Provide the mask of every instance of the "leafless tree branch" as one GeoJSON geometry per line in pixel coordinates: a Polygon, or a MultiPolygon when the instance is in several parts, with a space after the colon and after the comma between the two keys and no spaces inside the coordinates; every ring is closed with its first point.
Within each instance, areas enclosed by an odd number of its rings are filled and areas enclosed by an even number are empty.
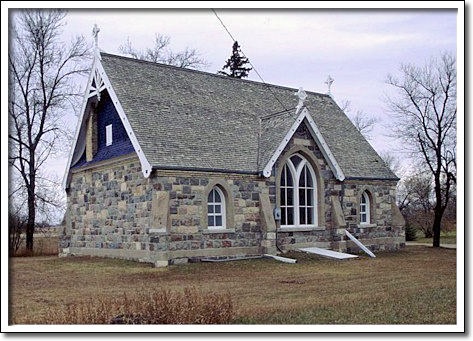
{"type": "Polygon", "coordinates": [[[171,65],[183,68],[190,68],[199,70],[208,67],[209,63],[201,57],[200,53],[196,49],[187,47],[182,52],[172,52],[169,47],[171,40],[169,36],[156,33],[152,48],[151,47],[141,50],[134,48],[129,37],[125,43],[119,47],[119,51],[136,59],[171,65]]]}
{"type": "Polygon", "coordinates": [[[349,100],[345,100],[341,102],[340,107],[350,119],[356,128],[368,141],[372,138],[370,134],[374,128],[375,124],[380,120],[373,116],[368,115],[361,110],[357,110],[354,114],[349,100]]]}

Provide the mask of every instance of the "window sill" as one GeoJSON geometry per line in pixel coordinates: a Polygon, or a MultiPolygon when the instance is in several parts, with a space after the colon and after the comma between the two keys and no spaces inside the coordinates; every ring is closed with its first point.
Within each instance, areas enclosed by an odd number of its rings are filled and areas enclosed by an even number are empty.
{"type": "Polygon", "coordinates": [[[325,230],[325,227],[323,226],[311,226],[309,227],[286,227],[280,228],[279,227],[278,232],[297,232],[314,231],[318,231],[325,230]]]}
{"type": "Polygon", "coordinates": [[[222,228],[220,229],[205,229],[201,232],[204,234],[208,234],[225,233],[235,233],[235,229],[228,229],[222,228]]]}
{"type": "Polygon", "coordinates": [[[377,226],[376,224],[366,223],[361,223],[357,226],[360,228],[372,227],[376,227],[377,226]]]}
{"type": "Polygon", "coordinates": [[[147,232],[150,234],[157,234],[166,235],[169,233],[165,230],[159,229],[151,229],[147,232]]]}

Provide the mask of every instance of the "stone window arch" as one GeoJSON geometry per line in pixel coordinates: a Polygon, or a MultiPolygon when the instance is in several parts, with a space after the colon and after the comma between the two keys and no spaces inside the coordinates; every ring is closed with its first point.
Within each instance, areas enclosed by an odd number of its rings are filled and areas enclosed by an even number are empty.
{"type": "Polygon", "coordinates": [[[224,179],[214,179],[209,181],[203,192],[201,218],[201,226],[204,231],[215,231],[224,230],[226,231],[234,229],[233,197],[230,187],[224,179]]]}
{"type": "Polygon", "coordinates": [[[225,197],[221,189],[216,185],[209,193],[207,199],[207,215],[208,229],[224,229],[226,226],[226,219],[225,221],[226,211],[225,213],[226,206],[225,197]]]}

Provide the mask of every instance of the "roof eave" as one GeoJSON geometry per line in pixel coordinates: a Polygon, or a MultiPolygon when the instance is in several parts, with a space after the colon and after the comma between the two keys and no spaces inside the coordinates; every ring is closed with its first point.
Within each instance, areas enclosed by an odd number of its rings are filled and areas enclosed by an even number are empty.
{"type": "Polygon", "coordinates": [[[401,179],[397,177],[375,177],[357,176],[348,176],[344,179],[347,180],[364,180],[383,181],[398,181],[401,179]]]}
{"type": "Polygon", "coordinates": [[[169,166],[159,165],[155,165],[151,167],[153,171],[158,170],[167,170],[190,171],[208,172],[225,173],[243,174],[252,175],[262,175],[262,172],[258,171],[254,171],[234,170],[230,169],[210,168],[189,167],[179,166],[169,166]]]}

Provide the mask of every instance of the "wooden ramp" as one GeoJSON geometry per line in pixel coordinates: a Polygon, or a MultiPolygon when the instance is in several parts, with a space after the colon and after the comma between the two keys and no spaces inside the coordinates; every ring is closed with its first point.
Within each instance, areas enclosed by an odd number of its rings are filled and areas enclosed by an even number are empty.
{"type": "Polygon", "coordinates": [[[343,253],[330,250],[323,249],[316,247],[311,247],[307,248],[303,248],[297,249],[304,252],[311,253],[319,255],[326,257],[337,259],[341,259],[358,258],[358,256],[350,254],[343,253]]]}

